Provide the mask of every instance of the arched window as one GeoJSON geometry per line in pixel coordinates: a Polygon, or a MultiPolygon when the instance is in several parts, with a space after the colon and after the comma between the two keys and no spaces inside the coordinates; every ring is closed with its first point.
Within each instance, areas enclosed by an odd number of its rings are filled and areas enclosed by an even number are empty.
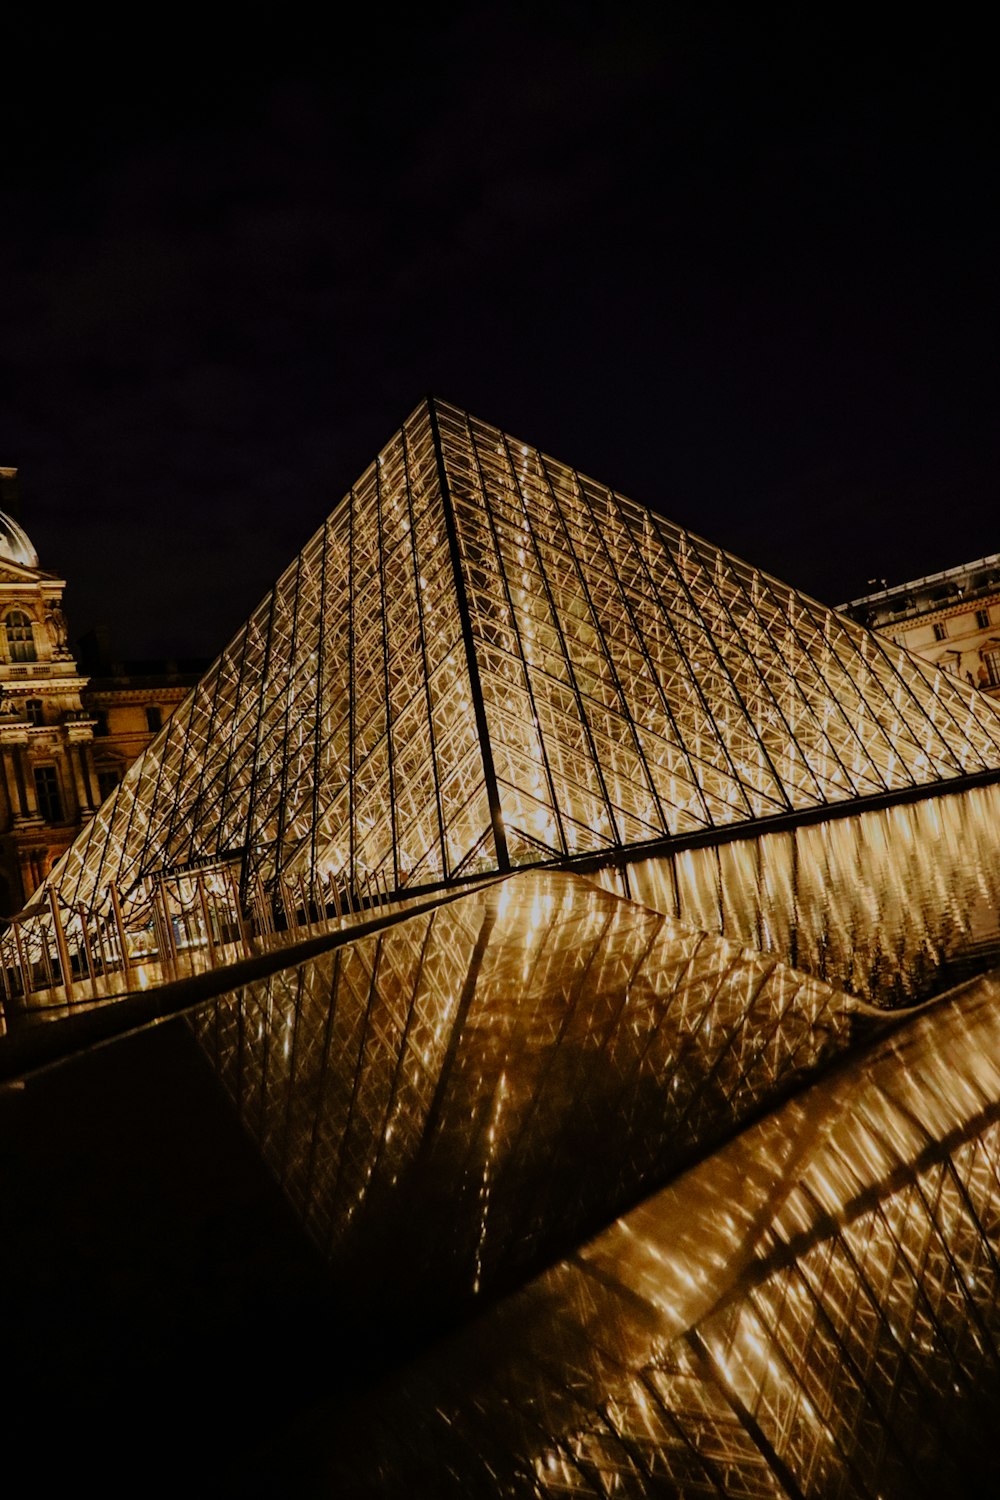
{"type": "Polygon", "coordinates": [[[34,662],[37,657],[31,619],[24,611],[15,610],[8,613],[5,623],[9,657],[12,662],[34,662]]]}

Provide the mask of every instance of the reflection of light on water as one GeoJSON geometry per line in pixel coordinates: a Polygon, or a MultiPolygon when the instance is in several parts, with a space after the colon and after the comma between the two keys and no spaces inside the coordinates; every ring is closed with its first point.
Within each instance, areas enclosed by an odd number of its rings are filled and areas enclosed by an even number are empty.
{"type": "Polygon", "coordinates": [[[491,1192],[491,1179],[496,1166],[499,1125],[507,1087],[506,1072],[500,1074],[495,1094],[492,1117],[487,1133],[487,1145],[480,1191],[480,1214],[479,1231],[474,1263],[473,1292],[478,1295],[481,1285],[483,1252],[486,1241],[491,1192]]]}
{"type": "Polygon", "coordinates": [[[778,954],[784,960],[881,1005],[911,1003],[945,988],[951,981],[941,968],[978,947],[1000,944],[1000,787],[994,786],[929,799],[713,848],[695,849],[638,862],[628,869],[636,899],[700,927],[778,954]]]}
{"type": "MultiPolygon", "coordinates": [[[[519,876],[304,967],[301,979],[274,979],[250,988],[239,1004],[267,1017],[266,1046],[247,1049],[241,1026],[203,1023],[204,1037],[291,1198],[327,1254],[353,1244],[347,1230],[360,1224],[362,1255],[379,1225],[399,1238],[400,1279],[424,1263],[441,1276],[451,1255],[455,1286],[482,1297],[515,1262],[505,1258],[514,1228],[526,1220],[524,1183],[539,1158],[557,1202],[563,1158],[543,1159],[562,1126],[583,1116],[603,1058],[628,1069],[649,1025],[649,1077],[657,1080],[650,1106],[634,1117],[632,1144],[676,1119],[710,1134],[717,1116],[687,1109],[701,1079],[711,1080],[713,1109],[726,1108],[729,1131],[745,1104],[842,1045],[852,1006],[774,963],[628,906],[563,874],[519,876]],[[612,1035],[587,1037],[593,1067],[540,1074],[537,1096],[524,1068],[547,1056],[570,1060],[583,1037],[561,1024],[578,998],[585,1017],[595,997],[626,995],[612,1035]],[[766,1078],[757,1072],[755,1040],[769,1039],[778,1020],[788,1049],[766,1053],[766,1078]],[[533,986],[517,997],[524,945],[533,949],[533,986]],[[481,904],[509,913],[503,932],[483,927],[481,904]],[[404,1182],[403,1214],[383,1218],[396,1180],[404,1182]],[[432,1204],[424,1227],[412,1212],[414,1183],[432,1204]],[[296,1014],[291,1061],[279,1043],[296,1014]],[[448,1235],[445,1202],[456,1207],[457,1232],[448,1235]]],[[[865,1207],[868,1185],[892,1182],[895,1166],[923,1150],[926,1130],[941,1139],[995,1092],[997,1048],[974,1045],[965,1066],[973,1092],[945,1089],[937,1051],[923,1058],[936,1092],[892,1114],[872,1095],[841,1115],[814,1155],[792,1161],[796,1180],[761,1242],[769,1280],[753,1273],[743,1306],[718,1298],[726,1276],[743,1276],[744,1259],[732,1251],[761,1228],[724,1176],[707,1220],[693,1222],[681,1200],[660,1240],[648,1215],[615,1227],[622,1275],[633,1265],[656,1320],[640,1317],[636,1348],[653,1361],[638,1379],[602,1395],[598,1429],[552,1427],[531,1457],[543,1494],[570,1494],[588,1464],[607,1474],[607,1423],[629,1441],[657,1440],[663,1409],[686,1420],[686,1397],[705,1388],[707,1420],[718,1393],[726,1423],[736,1396],[796,1476],[804,1463],[802,1493],[830,1493],[843,1435],[835,1396],[840,1344],[856,1338],[855,1304],[846,1301],[861,1279],[826,1263],[829,1244],[849,1243],[853,1260],[881,1278],[900,1241],[899,1265],[920,1263],[925,1207],[901,1193],[898,1210],[865,1207]],[[842,1324],[817,1323],[816,1305],[826,1291],[846,1294],[842,1324]],[[719,1367],[712,1373],[681,1336],[669,1344],[663,1322],[689,1329],[719,1367]],[[709,1312],[689,1323],[692,1296],[709,1312]],[[788,1269],[801,1244],[804,1270],[788,1269]],[[807,1232],[818,1221],[823,1235],[813,1244],[807,1232]]],[[[733,845],[730,869],[741,872],[744,886],[791,899],[824,876],[827,842],[806,849],[784,840],[785,859],[763,859],[756,844],[733,845]]],[[[780,1129],[753,1146],[754,1177],[788,1186],[789,1158],[780,1129]]],[[[883,1347],[891,1345],[889,1315],[922,1358],[940,1349],[926,1320],[914,1325],[886,1298],[883,1347]]],[[[618,1191],[623,1158],[612,1168],[582,1154],[576,1178],[618,1191]]],[[[949,1216],[962,1216],[964,1196],[932,1195],[935,1230],[954,1236],[949,1216]]],[[[892,819],[875,824],[872,859],[893,857],[892,819]]],[[[995,1179],[985,1165],[979,1188],[963,1167],[963,1190],[992,1205],[995,1179]]],[[[791,904],[773,928],[792,935],[797,914],[791,904]]],[[[741,919],[739,900],[716,909],[727,922],[741,919]]],[[[603,1328],[588,1324],[603,1372],[603,1328]]],[[[971,1303],[976,1282],[970,1271],[958,1290],[971,1303]]],[[[690,886],[702,868],[687,855],[690,886]]],[[[564,1222],[589,1202],[582,1191],[564,1222]]],[[[918,1078],[919,1056],[902,1079],[918,1078]]],[[[530,1360],[519,1356],[518,1381],[530,1360]]]]}

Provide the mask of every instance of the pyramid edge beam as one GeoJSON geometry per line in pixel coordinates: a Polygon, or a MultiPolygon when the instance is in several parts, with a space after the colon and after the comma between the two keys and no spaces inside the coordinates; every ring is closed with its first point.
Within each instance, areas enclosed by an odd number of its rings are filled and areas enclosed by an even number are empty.
{"type": "Polygon", "coordinates": [[[434,397],[430,394],[425,401],[430,425],[441,500],[463,642],[475,717],[498,867],[502,874],[510,873],[511,868],[490,736],[487,722],[474,637],[446,466],[443,454],[434,397]]]}
{"type": "MultiPolygon", "coordinates": [[[[828,802],[681,833],[659,835],[639,843],[611,845],[605,849],[555,855],[537,860],[536,867],[559,865],[576,868],[623,867],[640,859],[713,843],[727,843],[807,823],[813,823],[986,784],[1000,779],[1000,768],[983,765],[982,769],[861,796],[856,794],[840,802],[828,802]]],[[[461,624],[498,863],[502,872],[506,841],[491,746],[486,726],[481,683],[458,544],[450,491],[438,427],[438,406],[467,420],[470,414],[463,408],[432,395],[420,401],[388,440],[388,444],[414,420],[426,419],[431,432],[439,489],[456,589],[461,608],[461,624]]],[[[647,511],[658,523],[672,528],[814,610],[833,615],[851,636],[870,638],[877,653],[895,669],[891,653],[873,633],[793,586],[671,521],[650,508],[595,480],[588,480],[618,502],[647,511]]],[[[282,572],[247,621],[207,669],[201,681],[209,678],[271,597],[303,552],[321,531],[325,533],[332,520],[354,492],[353,484],[282,572]]],[[[70,854],[94,829],[91,823],[79,836],[43,883],[42,890],[50,887],[70,854]]],[[[481,418],[473,419],[509,439],[505,430],[481,418]]],[[[562,464],[536,445],[533,450],[544,461],[562,464]]],[[[149,748],[153,750],[170,731],[167,724],[149,748]]],[[[431,890],[450,882],[432,881],[420,889],[431,890]]],[[[916,667],[923,665],[911,654],[897,648],[916,667]]],[[[199,683],[181,706],[182,711],[198,691],[199,683]]],[[[1000,724],[1000,712],[985,700],[1000,724]]],[[[582,480],[589,477],[574,468],[572,472],[582,480]]]]}
{"type": "MultiPolygon", "coordinates": [[[[636,499],[549,452],[547,448],[514,435],[496,424],[443,397],[432,397],[436,405],[495,430],[506,439],[523,443],[545,462],[550,461],[571,470],[577,479],[605,490],[616,503],[647,511],[656,525],[671,528],[700,548],[722,554],[728,562],[757,576],[760,581],[787,594],[811,609],[834,615],[842,627],[855,638],[871,638],[880,656],[889,663],[895,676],[899,674],[892,658],[894,651],[911,660],[926,678],[928,661],[907,647],[894,645],[890,648],[879,633],[861,624],[843,611],[843,606],[828,604],[789,581],[752,562],[718,542],[714,542],[689,526],[673,519],[645,501],[636,499]]],[[[1000,704],[974,688],[975,696],[983,698],[995,715],[1000,728],[1000,704]]]]}

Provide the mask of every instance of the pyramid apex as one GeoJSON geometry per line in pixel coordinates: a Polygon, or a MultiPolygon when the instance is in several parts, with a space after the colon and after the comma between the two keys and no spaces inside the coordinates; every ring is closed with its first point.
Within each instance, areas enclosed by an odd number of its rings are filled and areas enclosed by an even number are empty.
{"type": "Polygon", "coordinates": [[[429,391],[424,398],[424,404],[431,410],[436,410],[444,406],[450,407],[454,410],[464,411],[465,409],[452,402],[448,401],[437,392],[429,391]]]}
{"type": "Polygon", "coordinates": [[[773,820],[816,816],[964,777],[1000,775],[1000,714],[989,700],[598,482],[429,391],[348,492],[125,781],[114,805],[75,842],[50,877],[78,902],[98,901],[108,876],[136,890],[151,871],[239,859],[241,889],[279,889],[287,878],[343,893],[352,908],[372,890],[413,893],[520,866],[566,860],[601,860],[665,841],[714,840],[773,820]],[[204,764],[185,745],[226,766],[215,802],[206,801],[204,764]]]}

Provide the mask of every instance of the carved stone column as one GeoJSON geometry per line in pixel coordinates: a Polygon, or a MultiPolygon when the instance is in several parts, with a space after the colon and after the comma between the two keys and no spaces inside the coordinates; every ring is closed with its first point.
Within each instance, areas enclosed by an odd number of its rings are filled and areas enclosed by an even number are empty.
{"type": "Polygon", "coordinates": [[[94,811],[100,804],[100,800],[97,790],[97,780],[93,760],[93,746],[91,741],[83,741],[77,746],[85,786],[87,794],[87,805],[89,810],[94,811]]]}
{"type": "Polygon", "coordinates": [[[93,811],[88,791],[84,768],[80,754],[81,747],[71,743],[67,747],[67,758],[71,767],[76,798],[78,814],[81,820],[87,816],[93,811]]]}
{"type": "Polygon", "coordinates": [[[23,784],[18,772],[16,749],[13,745],[3,744],[0,748],[0,758],[2,758],[2,773],[12,820],[25,816],[23,784]]]}
{"type": "Polygon", "coordinates": [[[18,745],[15,749],[15,768],[19,790],[21,806],[21,816],[28,819],[36,819],[40,818],[33,774],[29,761],[26,747],[18,745]]]}

